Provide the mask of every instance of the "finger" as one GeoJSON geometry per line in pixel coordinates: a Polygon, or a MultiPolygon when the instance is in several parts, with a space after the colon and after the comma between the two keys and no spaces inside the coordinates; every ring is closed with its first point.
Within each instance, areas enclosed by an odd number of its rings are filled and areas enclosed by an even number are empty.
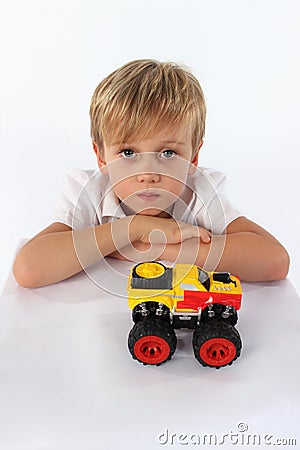
{"type": "Polygon", "coordinates": [[[201,240],[205,243],[210,243],[211,239],[211,237],[206,233],[203,234],[202,232],[201,236],[201,240]]]}
{"type": "Polygon", "coordinates": [[[199,237],[201,236],[199,228],[191,225],[192,226],[189,226],[181,228],[181,239],[182,241],[193,237],[199,237]]]}
{"type": "Polygon", "coordinates": [[[207,230],[202,227],[199,227],[199,232],[201,240],[205,243],[209,243],[211,240],[211,233],[207,230]]]}

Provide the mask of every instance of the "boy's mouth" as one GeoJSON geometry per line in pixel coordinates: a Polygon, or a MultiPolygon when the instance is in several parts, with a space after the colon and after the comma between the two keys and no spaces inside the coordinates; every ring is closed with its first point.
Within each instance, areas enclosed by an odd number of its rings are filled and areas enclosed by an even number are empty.
{"type": "Polygon", "coordinates": [[[145,201],[149,201],[149,202],[157,200],[160,196],[160,195],[154,192],[148,191],[144,191],[137,194],[137,195],[140,199],[145,201]]]}

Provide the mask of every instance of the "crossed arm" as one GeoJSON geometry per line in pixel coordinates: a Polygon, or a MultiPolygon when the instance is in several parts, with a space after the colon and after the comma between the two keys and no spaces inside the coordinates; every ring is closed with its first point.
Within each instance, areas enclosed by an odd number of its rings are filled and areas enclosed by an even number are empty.
{"type": "MultiPolygon", "coordinates": [[[[174,262],[193,263],[207,270],[227,271],[238,276],[244,281],[254,282],[271,281],[283,279],[287,276],[290,262],[288,253],[282,245],[273,236],[260,226],[245,217],[239,217],[228,225],[223,235],[210,235],[210,242],[206,241],[201,228],[200,233],[201,237],[192,237],[179,243],[166,245],[158,258],[174,262]]],[[[153,258],[147,258],[147,252],[154,254],[159,253],[160,247],[155,243],[150,251],[150,244],[137,241],[132,244],[148,260],[153,258]],[[158,248],[155,253],[156,244],[158,248]]],[[[126,249],[122,249],[121,253],[116,251],[110,255],[120,259],[126,259],[126,249]]]]}
{"type": "MultiPolygon", "coordinates": [[[[210,244],[202,244],[199,248],[196,259],[196,264],[210,270],[227,271],[240,277],[243,281],[256,282],[280,280],[287,276],[289,268],[289,255],[282,245],[269,233],[261,227],[245,217],[240,217],[233,221],[226,229],[224,235],[213,235],[210,244]]],[[[183,243],[182,262],[188,262],[188,257],[189,253],[197,244],[193,238],[183,243]]],[[[168,245],[163,256],[165,259],[173,261],[176,256],[176,250],[168,245]]]]}
{"type": "Polygon", "coordinates": [[[203,228],[176,222],[172,219],[136,215],[98,226],[76,231],[61,223],[53,223],[28,242],[17,254],[13,267],[15,278],[20,285],[31,288],[43,286],[63,280],[79,272],[101,258],[109,255],[117,258],[138,261],[154,259],[162,259],[179,262],[194,263],[209,270],[229,271],[245,281],[267,281],[278,280],[286,277],[289,269],[289,256],[283,246],[268,232],[253,222],[244,217],[237,218],[226,229],[224,235],[212,235],[203,228]]]}

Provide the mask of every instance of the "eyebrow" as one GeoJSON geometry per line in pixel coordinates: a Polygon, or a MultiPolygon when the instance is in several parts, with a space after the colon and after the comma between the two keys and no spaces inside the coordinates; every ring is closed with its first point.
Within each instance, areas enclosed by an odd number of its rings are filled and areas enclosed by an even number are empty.
{"type": "Polygon", "coordinates": [[[166,140],[161,142],[163,143],[161,144],[174,144],[183,146],[187,144],[185,143],[180,141],[172,140],[166,140]]]}

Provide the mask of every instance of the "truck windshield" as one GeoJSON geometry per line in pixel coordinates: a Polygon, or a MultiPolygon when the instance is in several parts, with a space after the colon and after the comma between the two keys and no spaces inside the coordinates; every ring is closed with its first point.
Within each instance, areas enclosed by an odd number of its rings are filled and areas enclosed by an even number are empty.
{"type": "Polygon", "coordinates": [[[207,291],[209,291],[210,287],[210,281],[208,273],[206,272],[202,269],[198,267],[198,281],[204,286],[207,291]]]}

